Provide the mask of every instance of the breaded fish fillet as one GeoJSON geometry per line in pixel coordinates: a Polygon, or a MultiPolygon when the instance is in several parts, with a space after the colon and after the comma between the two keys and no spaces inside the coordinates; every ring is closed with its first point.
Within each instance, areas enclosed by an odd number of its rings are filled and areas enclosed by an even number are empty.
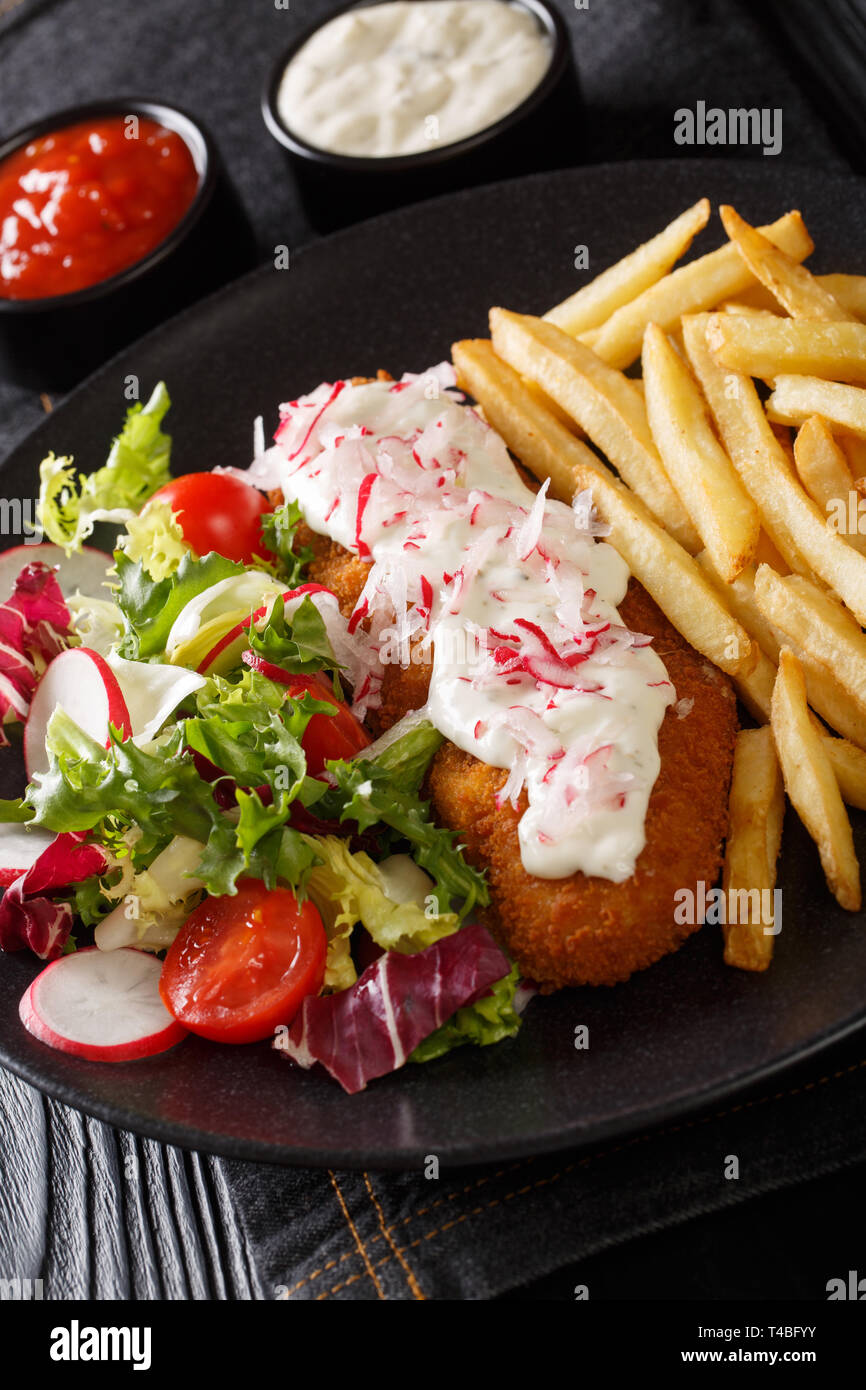
{"type": "Polygon", "coordinates": [[[688,712],[679,717],[676,705],[668,708],[659,733],[660,774],[651,793],[645,825],[646,842],[631,879],[619,884],[580,873],[554,881],[530,876],[521,864],[517,826],[525,801],[516,812],[507,804],[497,809],[494,797],[508,773],[483,764],[449,743],[437,753],[428,778],[437,817],[461,836],[469,861],[487,869],[493,905],[489,925],[524,972],[547,990],[579,984],[612,985],[673,951],[699,926],[674,922],[675,892],[703,880],[708,888],[716,882],[721,865],[737,721],[736,702],[728,679],[685,642],[642,588],[633,580],[619,611],[629,629],[650,634],[674,684],[679,701],[694,701],[688,712]]]}
{"type": "MultiPolygon", "coordinates": [[[[675,891],[716,882],[721,865],[737,719],[736,702],[730,682],[678,634],[643,588],[633,579],[619,611],[629,629],[651,635],[675,687],[678,703],[667,710],[658,738],[662,769],[649,799],[645,844],[632,877],[622,884],[578,873],[563,879],[543,879],[529,875],[521,863],[517,823],[526,804],[525,795],[518,810],[496,806],[495,795],[507,779],[507,770],[488,766],[447,742],[435,756],[428,777],[428,788],[438,820],[458,833],[470,863],[487,870],[492,902],[487,923],[524,972],[546,991],[581,984],[613,985],[675,950],[699,925],[674,922],[675,891]]],[[[350,615],[366,579],[368,566],[340,546],[308,531],[302,538],[317,554],[310,567],[311,578],[335,591],[345,616],[350,615]]],[[[420,707],[426,700],[430,666],[415,663],[404,670],[394,664],[385,668],[382,706],[370,720],[377,730],[387,729],[408,710],[420,707]]]]}

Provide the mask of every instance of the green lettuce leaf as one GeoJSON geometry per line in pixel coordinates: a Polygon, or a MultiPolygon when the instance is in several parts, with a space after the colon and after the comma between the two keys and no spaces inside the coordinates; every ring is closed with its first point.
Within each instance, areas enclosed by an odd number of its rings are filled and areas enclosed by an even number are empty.
{"type": "Polygon", "coordinates": [[[159,382],[145,406],[138,402],[129,408],[123,428],[113,443],[106,464],[89,475],[76,474],[73,458],[48,455],[40,467],[40,495],[37,513],[46,536],[69,553],[80,548],[98,520],[124,521],[130,512],[135,513],[156,490],[169,481],[170,437],[161,431],[161,423],[171,403],[165,384],[159,382]]]}
{"type": "MultiPolygon", "coordinates": [[[[283,821],[289,813],[289,803],[297,799],[309,807],[328,791],[327,784],[306,775],[306,757],[300,744],[310,719],[317,713],[333,714],[335,706],[306,694],[295,699],[286,687],[253,670],[246,670],[236,679],[213,677],[195,694],[196,716],[184,720],[184,738],[187,746],[211,761],[242,788],[269,786],[275,804],[284,804],[283,821]]],[[[274,807],[265,807],[264,812],[271,817],[274,807]]]]}
{"type": "Polygon", "coordinates": [[[81,920],[84,926],[91,927],[96,925],[116,906],[116,902],[106,895],[102,876],[95,875],[74,885],[69,899],[75,916],[81,920]]]}
{"type": "MultiPolygon", "coordinates": [[[[111,748],[105,749],[85,733],[59,708],[49,723],[47,746],[50,758],[49,772],[35,775],[25,799],[35,812],[34,821],[52,830],[92,830],[100,842],[110,847],[124,840],[132,826],[137,832],[136,847],[141,855],[162,847],[176,834],[204,843],[205,850],[197,873],[211,894],[234,894],[238,876],[260,877],[270,888],[281,878],[302,895],[305,877],[317,855],[297,831],[284,824],[256,797],[245,815],[242,837],[237,824],[216,804],[212,787],[199,776],[180,727],[153,752],[138,747],[130,740],[120,742],[113,730],[111,748]],[[256,812],[262,819],[257,828],[256,812]]],[[[278,802],[283,821],[288,817],[293,786],[315,780],[295,777],[295,783],[278,802]]],[[[286,743],[282,744],[279,756],[286,756],[286,743]]]]}
{"type": "Polygon", "coordinates": [[[300,508],[295,501],[287,501],[273,512],[262,517],[262,537],[269,550],[277,559],[277,571],[289,589],[296,587],[303,581],[303,572],[306,566],[313,558],[313,551],[308,547],[296,546],[296,531],[303,518],[300,508]]]}
{"type": "Polygon", "coordinates": [[[432,758],[444,742],[444,738],[428,719],[416,723],[413,716],[407,716],[389,731],[389,735],[393,735],[403,722],[408,724],[407,730],[387,744],[373,761],[380,770],[387,773],[393,783],[403,792],[417,793],[432,758]]]}
{"type": "Polygon", "coordinates": [[[280,595],[275,601],[263,627],[250,629],[249,644],[252,651],[272,664],[292,673],[314,673],[324,668],[334,672],[341,669],[335,658],[323,619],[310,596],[306,595],[290,617],[286,617],[284,599],[280,595]]]}
{"type": "Polygon", "coordinates": [[[36,822],[56,832],[92,830],[108,819],[139,827],[143,851],[170,835],[182,834],[204,842],[219,813],[210,788],[200,779],[190,755],[183,752],[180,729],[155,752],[146,752],[130,740],[121,742],[113,730],[112,744],[107,750],[83,731],[59,706],[49,721],[46,745],[50,760],[49,772],[35,775],[26,792],[26,801],[34,809],[36,822]]]}
{"type": "Polygon", "coordinates": [[[509,974],[493,985],[489,994],[472,1004],[460,1009],[448,1020],[419,1044],[409,1056],[409,1061],[421,1063],[438,1058],[454,1048],[467,1044],[487,1046],[517,1034],[521,1024],[521,1018],[514,1008],[514,994],[520,979],[520,972],[515,964],[509,974]]]}
{"type": "Polygon", "coordinates": [[[144,659],[164,655],[166,642],[173,624],[185,605],[203,591],[222,580],[245,572],[245,567],[213,552],[200,559],[187,552],[173,573],[160,580],[155,580],[141,561],[135,561],[120,550],[115,552],[115,565],[118,577],[115,599],[124,617],[126,628],[119,650],[121,655],[129,659],[144,659]]]}
{"type": "Polygon", "coordinates": [[[330,976],[326,975],[326,985],[334,989],[345,988],[354,983],[355,973],[348,950],[348,938],[354,925],[360,921],[381,949],[412,955],[458,929],[459,922],[456,913],[427,913],[424,904],[413,900],[398,902],[388,896],[386,879],[375,862],[364,851],[350,852],[347,842],[335,836],[305,837],[320,860],[310,871],[306,886],[322,917],[330,942],[339,943],[329,952],[330,976]]]}
{"type": "Polygon", "coordinates": [[[422,800],[415,791],[403,789],[399,770],[396,777],[378,761],[359,758],[352,761],[330,760],[325,764],[336,785],[323,796],[317,814],[325,817],[356,821],[362,831],[381,821],[409,842],[416,862],[430,874],[435,884],[433,895],[438,913],[449,912],[451,900],[458,900],[461,920],[475,905],[485,905],[490,901],[484,876],[465,862],[453,832],[436,826],[431,818],[429,801],[422,800]]]}

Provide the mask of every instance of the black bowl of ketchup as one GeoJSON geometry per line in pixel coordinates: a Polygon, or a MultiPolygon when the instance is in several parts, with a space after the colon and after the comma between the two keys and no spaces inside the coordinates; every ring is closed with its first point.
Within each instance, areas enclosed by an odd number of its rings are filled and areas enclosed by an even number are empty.
{"type": "Polygon", "coordinates": [[[251,229],[207,131],[187,113],[159,102],[119,97],[55,112],[19,131],[0,145],[0,369],[7,377],[45,391],[68,389],[122,347],[190,303],[255,264],[255,247],[251,229]]]}

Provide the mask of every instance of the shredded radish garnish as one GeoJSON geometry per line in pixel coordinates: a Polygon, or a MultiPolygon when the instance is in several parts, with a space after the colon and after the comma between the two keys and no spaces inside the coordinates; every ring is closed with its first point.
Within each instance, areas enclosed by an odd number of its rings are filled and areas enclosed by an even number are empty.
{"type": "Polygon", "coordinates": [[[536,547],[541,536],[544,519],[545,500],[550,481],[548,478],[537,493],[531,509],[516,538],[516,548],[519,560],[525,561],[536,547]]]}
{"type": "Polygon", "coordinates": [[[274,451],[282,456],[280,487],[299,504],[309,525],[353,551],[370,566],[343,640],[367,653],[356,662],[355,712],[377,707],[386,664],[432,663],[426,713],[445,736],[491,765],[507,768],[499,803],[524,806],[518,828],[523,862],[534,875],[559,878],[577,870],[614,878],[627,877],[641,848],[647,799],[658,772],[657,729],[676,694],[647,638],[624,627],[616,608],[625,592],[629,572],[613,550],[597,539],[610,529],[596,516],[589,491],[579,492],[570,508],[548,497],[549,481],[534,494],[522,483],[501,439],[455,391],[453,370],[448,366],[393,382],[325,384],[310,396],[283,407],[274,451]]]}

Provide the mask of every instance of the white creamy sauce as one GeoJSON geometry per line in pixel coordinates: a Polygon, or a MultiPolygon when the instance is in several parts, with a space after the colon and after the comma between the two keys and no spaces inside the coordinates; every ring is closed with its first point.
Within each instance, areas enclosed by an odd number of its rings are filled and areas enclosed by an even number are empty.
{"type": "Polygon", "coordinates": [[[343,13],[322,26],[289,61],[278,90],[277,107],[281,119],[293,133],[324,151],[346,155],[385,157],[412,154],[458,141],[489,127],[519,105],[541,81],[551,60],[551,43],[533,15],[502,0],[395,0],[343,13]]]}
{"type": "Polygon", "coordinates": [[[406,376],[400,383],[331,384],[281,408],[282,422],[268,460],[287,498],[297,500],[309,525],[370,562],[369,576],[348,628],[379,657],[355,697],[357,711],[375,708],[386,662],[433,661],[426,715],[446,738],[489,765],[510,769],[499,802],[529,796],[518,827],[522,861],[529,873],[552,880],[580,871],[620,882],[631,876],[642,847],[648,798],[659,772],[658,728],[676,693],[648,639],[626,631],[617,612],[630,576],[623,560],[598,535],[588,494],[580,494],[572,509],[524,486],[501,439],[453,389],[453,371],[446,363],[421,376],[406,376]]]}

